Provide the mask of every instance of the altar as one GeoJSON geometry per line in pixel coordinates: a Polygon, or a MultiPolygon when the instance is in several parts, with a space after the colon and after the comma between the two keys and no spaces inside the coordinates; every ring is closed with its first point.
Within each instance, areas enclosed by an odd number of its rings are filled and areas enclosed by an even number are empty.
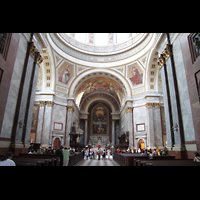
{"type": "Polygon", "coordinates": [[[99,144],[101,147],[106,147],[110,146],[109,136],[90,136],[89,145],[91,145],[93,147],[98,147],[99,144]]]}

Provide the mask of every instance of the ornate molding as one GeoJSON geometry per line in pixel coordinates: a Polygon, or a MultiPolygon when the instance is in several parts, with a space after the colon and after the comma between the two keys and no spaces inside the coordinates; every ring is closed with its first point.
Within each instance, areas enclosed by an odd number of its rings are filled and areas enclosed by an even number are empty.
{"type": "Polygon", "coordinates": [[[164,54],[161,54],[157,61],[158,61],[158,65],[161,67],[164,63],[165,65],[165,59],[163,55],[164,54]]]}

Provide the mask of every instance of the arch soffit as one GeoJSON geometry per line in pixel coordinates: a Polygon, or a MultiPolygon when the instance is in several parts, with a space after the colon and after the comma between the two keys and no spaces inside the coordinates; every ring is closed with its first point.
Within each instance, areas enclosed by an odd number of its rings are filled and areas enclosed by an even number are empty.
{"type": "MultiPolygon", "coordinates": [[[[107,73],[118,78],[123,84],[126,89],[125,95],[126,94],[129,98],[131,95],[131,89],[129,84],[125,78],[125,77],[114,71],[113,71],[106,69],[92,69],[94,70],[89,70],[84,72],[75,78],[70,86],[69,91],[69,95],[73,96],[75,92],[75,89],[76,87],[79,82],[80,81],[86,76],[91,75],[89,74],[101,72],[102,74],[102,72],[107,73]]],[[[88,79],[92,77],[89,77],[83,80],[86,81],[88,79]]]]}
{"type": "Polygon", "coordinates": [[[157,78],[159,69],[158,66],[157,61],[158,55],[157,48],[152,48],[152,50],[150,52],[149,58],[147,66],[146,77],[146,86],[147,90],[149,89],[148,86],[150,82],[150,78],[154,78],[156,80],[152,83],[150,83],[155,85],[154,90],[157,90],[157,78]],[[155,74],[151,74],[151,71],[155,72],[153,73],[155,74]]]}

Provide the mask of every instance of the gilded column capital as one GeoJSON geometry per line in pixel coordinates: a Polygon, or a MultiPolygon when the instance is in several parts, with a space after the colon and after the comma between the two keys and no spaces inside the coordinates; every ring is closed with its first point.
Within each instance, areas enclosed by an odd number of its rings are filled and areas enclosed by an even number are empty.
{"type": "Polygon", "coordinates": [[[171,44],[167,44],[166,47],[162,53],[165,59],[166,59],[171,55],[173,54],[172,49],[172,45],[171,44]]]}
{"type": "Polygon", "coordinates": [[[67,106],[67,110],[70,111],[72,111],[73,113],[74,109],[73,106],[67,106]]]}
{"type": "Polygon", "coordinates": [[[38,101],[40,102],[40,106],[45,106],[45,101],[38,101]]]}
{"type": "Polygon", "coordinates": [[[36,47],[35,48],[34,42],[31,42],[30,49],[30,54],[34,57],[35,57],[37,63],[40,64],[43,62],[43,59],[41,55],[40,54],[40,53],[36,47]]]}
{"type": "Polygon", "coordinates": [[[43,59],[41,55],[39,54],[36,60],[39,65],[43,62],[43,59]]]}
{"type": "Polygon", "coordinates": [[[160,108],[160,103],[154,103],[155,108],[160,108]]]}
{"type": "Polygon", "coordinates": [[[49,107],[53,107],[54,103],[53,101],[47,101],[47,106],[49,107]]]}
{"type": "Polygon", "coordinates": [[[126,113],[131,112],[133,111],[133,107],[127,107],[126,109],[126,113]]]}
{"type": "Polygon", "coordinates": [[[88,120],[89,119],[84,119],[87,124],[88,120]]]}
{"type": "Polygon", "coordinates": [[[115,123],[115,120],[112,120],[112,123],[115,123]]]}
{"type": "Polygon", "coordinates": [[[165,59],[163,55],[164,54],[161,54],[157,61],[158,61],[158,64],[160,67],[165,64],[165,59]]]}
{"type": "Polygon", "coordinates": [[[146,103],[146,108],[152,108],[153,107],[153,103],[146,103]]]}

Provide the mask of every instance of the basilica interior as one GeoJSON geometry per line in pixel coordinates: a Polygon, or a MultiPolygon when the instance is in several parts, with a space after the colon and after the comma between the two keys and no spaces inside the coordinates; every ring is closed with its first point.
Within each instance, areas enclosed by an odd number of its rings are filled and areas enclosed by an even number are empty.
{"type": "Polygon", "coordinates": [[[114,148],[120,147],[120,138],[125,134],[127,148],[135,151],[145,149],[160,149],[167,147],[169,154],[179,158],[192,158],[194,153],[200,151],[200,55],[200,33],[194,33],[11,33],[0,33],[0,138],[0,154],[4,154],[9,150],[13,151],[15,155],[26,152],[31,143],[39,144],[43,147],[50,146],[57,148],[61,146],[72,146],[71,135],[73,131],[77,134],[76,143],[81,148],[87,146],[96,147],[100,146],[114,148]]]}

